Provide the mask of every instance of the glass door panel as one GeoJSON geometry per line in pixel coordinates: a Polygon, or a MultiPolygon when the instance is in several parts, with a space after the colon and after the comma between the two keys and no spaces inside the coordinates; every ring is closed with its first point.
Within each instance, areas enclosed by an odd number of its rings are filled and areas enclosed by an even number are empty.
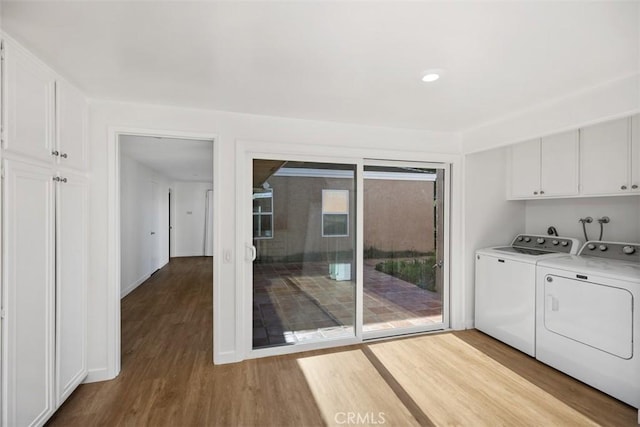
{"type": "Polygon", "coordinates": [[[256,257],[253,265],[253,349],[313,342],[355,336],[356,285],[355,249],[356,245],[356,165],[253,159],[253,241],[256,257]]]}
{"type": "Polygon", "coordinates": [[[444,257],[445,235],[445,200],[444,169],[395,166],[383,166],[365,165],[363,195],[364,202],[363,269],[363,332],[366,337],[398,334],[442,328],[445,321],[444,257]]]}

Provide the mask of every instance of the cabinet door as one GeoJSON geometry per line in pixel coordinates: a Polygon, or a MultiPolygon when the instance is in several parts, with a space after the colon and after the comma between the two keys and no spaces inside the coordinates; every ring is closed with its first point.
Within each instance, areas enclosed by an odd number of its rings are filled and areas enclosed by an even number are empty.
{"type": "Polygon", "coordinates": [[[86,139],[87,123],[87,104],[85,98],[77,89],[65,82],[58,80],[56,84],[57,118],[58,122],[57,143],[58,157],[60,166],[69,167],[82,170],[87,169],[88,155],[86,139]]]}
{"type": "Polygon", "coordinates": [[[639,114],[632,117],[632,138],[631,157],[632,161],[631,187],[631,191],[635,193],[640,193],[640,114],[639,114]]]}
{"type": "Polygon", "coordinates": [[[8,426],[42,425],[54,411],[53,387],[54,375],[54,260],[53,187],[52,174],[50,169],[14,161],[5,161],[4,199],[3,210],[3,279],[4,283],[3,296],[5,315],[3,322],[3,371],[6,375],[6,391],[3,395],[4,401],[3,425],[8,426]]]}
{"type": "Polygon", "coordinates": [[[541,183],[540,194],[547,196],[562,196],[577,195],[579,191],[579,156],[578,131],[573,131],[542,138],[541,143],[541,183]]]}
{"type": "Polygon", "coordinates": [[[581,174],[582,194],[587,195],[614,194],[621,194],[628,193],[629,183],[629,168],[630,164],[629,157],[630,132],[629,117],[589,127],[581,130],[580,139],[581,174]]]}
{"type": "Polygon", "coordinates": [[[42,160],[51,161],[53,144],[54,86],[54,77],[52,73],[14,45],[8,44],[6,48],[5,66],[6,72],[6,94],[7,120],[6,139],[3,146],[8,150],[42,160]]]}
{"type": "Polygon", "coordinates": [[[75,174],[63,173],[63,181],[56,183],[56,285],[56,404],[60,406],[86,376],[87,372],[86,358],[87,322],[86,306],[87,258],[88,184],[86,178],[75,174]]]}
{"type": "Polygon", "coordinates": [[[515,198],[531,198],[539,194],[540,186],[540,140],[536,139],[531,141],[520,143],[515,145],[510,148],[510,173],[511,177],[510,184],[510,197],[515,198]]]}

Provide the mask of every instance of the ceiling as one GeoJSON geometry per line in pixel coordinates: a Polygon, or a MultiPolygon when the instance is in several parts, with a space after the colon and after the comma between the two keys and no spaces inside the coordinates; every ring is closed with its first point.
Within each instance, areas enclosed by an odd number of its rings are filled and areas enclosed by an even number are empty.
{"type": "Polygon", "coordinates": [[[412,1],[408,2],[328,1],[195,1],[50,1],[2,1],[2,27],[93,98],[184,106],[288,117],[444,131],[464,131],[539,104],[637,73],[640,67],[640,1],[412,1]],[[429,85],[419,81],[424,69],[443,68],[443,78],[429,85]]]}
{"type": "Polygon", "coordinates": [[[143,136],[125,136],[120,137],[120,149],[123,154],[176,181],[213,182],[213,141],[192,140],[168,138],[162,138],[143,136]]]}

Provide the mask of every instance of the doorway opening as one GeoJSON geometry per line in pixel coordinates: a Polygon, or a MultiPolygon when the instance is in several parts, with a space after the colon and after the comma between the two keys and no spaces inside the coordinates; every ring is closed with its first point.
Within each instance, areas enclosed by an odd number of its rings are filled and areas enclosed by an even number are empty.
{"type": "Polygon", "coordinates": [[[117,223],[117,249],[119,296],[116,313],[120,318],[116,323],[116,364],[118,372],[121,358],[127,358],[135,348],[157,345],[161,341],[169,347],[179,333],[176,328],[184,327],[184,337],[190,328],[203,328],[198,341],[183,341],[181,345],[212,348],[212,307],[215,227],[214,156],[214,142],[212,138],[203,138],[186,134],[142,134],[122,132],[116,135],[116,199],[118,208],[117,223]],[[182,317],[198,323],[197,327],[184,322],[176,324],[171,317],[182,317]]]}

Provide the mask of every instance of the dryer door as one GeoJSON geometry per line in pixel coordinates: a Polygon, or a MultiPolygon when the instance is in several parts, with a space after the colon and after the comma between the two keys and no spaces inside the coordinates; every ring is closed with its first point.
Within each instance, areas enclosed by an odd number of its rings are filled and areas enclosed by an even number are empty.
{"type": "Polygon", "coordinates": [[[544,296],[545,300],[544,315],[544,325],[547,330],[624,359],[629,359],[633,356],[632,341],[632,316],[633,296],[628,290],[620,288],[549,274],[544,278],[544,296]]]}

